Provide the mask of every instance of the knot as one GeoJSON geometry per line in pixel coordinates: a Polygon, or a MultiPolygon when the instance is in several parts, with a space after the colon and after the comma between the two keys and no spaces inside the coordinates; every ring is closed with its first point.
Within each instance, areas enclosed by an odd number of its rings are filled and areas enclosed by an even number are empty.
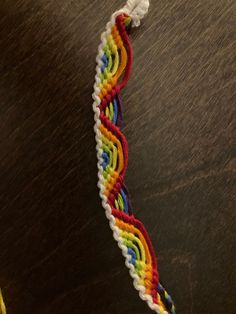
{"type": "Polygon", "coordinates": [[[149,8],[149,0],[127,0],[127,2],[122,11],[126,13],[132,18],[133,24],[136,27],[140,25],[140,22],[147,13],[149,8]]]}

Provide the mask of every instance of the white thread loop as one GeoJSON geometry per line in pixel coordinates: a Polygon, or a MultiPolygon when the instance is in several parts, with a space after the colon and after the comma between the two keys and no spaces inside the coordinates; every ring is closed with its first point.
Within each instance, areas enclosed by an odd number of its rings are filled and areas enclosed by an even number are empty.
{"type": "Polygon", "coordinates": [[[136,27],[140,25],[140,22],[144,17],[147,13],[149,8],[149,0],[127,0],[127,2],[122,11],[126,13],[131,17],[133,21],[133,25],[136,27]]]}

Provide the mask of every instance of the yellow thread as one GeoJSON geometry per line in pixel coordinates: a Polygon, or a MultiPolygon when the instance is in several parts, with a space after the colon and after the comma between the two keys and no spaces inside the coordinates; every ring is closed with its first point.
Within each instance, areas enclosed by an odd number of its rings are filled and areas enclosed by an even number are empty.
{"type": "Polygon", "coordinates": [[[0,290],[0,314],[6,314],[6,308],[3,298],[1,288],[0,290]]]}
{"type": "Polygon", "coordinates": [[[114,55],[114,59],[113,68],[111,68],[111,76],[114,76],[117,71],[119,64],[119,56],[116,44],[115,43],[112,36],[111,35],[108,37],[108,41],[110,48],[111,46],[111,50],[114,55]]]}
{"type": "Polygon", "coordinates": [[[102,136],[102,140],[106,147],[108,147],[110,153],[109,156],[110,160],[109,161],[109,166],[114,170],[116,169],[117,161],[117,149],[115,145],[114,145],[112,141],[111,141],[107,138],[104,136],[102,136]]]}
{"type": "Polygon", "coordinates": [[[118,67],[115,77],[117,81],[121,75],[124,71],[126,67],[127,63],[127,59],[128,59],[126,50],[123,44],[123,42],[120,36],[116,26],[112,29],[112,32],[113,38],[117,46],[120,51],[121,56],[120,57],[120,62],[119,69],[118,67]]]}
{"type": "MultiPolygon", "coordinates": [[[[133,242],[135,242],[138,246],[138,247],[140,250],[141,256],[140,256],[142,261],[146,261],[145,250],[142,243],[139,239],[140,238],[138,238],[131,233],[124,231],[122,231],[121,234],[122,237],[132,241],[133,242]]],[[[118,226],[119,228],[119,225],[118,226]]]]}
{"type": "Polygon", "coordinates": [[[123,229],[129,232],[134,235],[134,234],[138,235],[138,237],[141,241],[143,249],[144,248],[146,259],[147,264],[151,264],[151,258],[149,249],[145,239],[139,229],[135,228],[133,225],[129,225],[129,224],[123,222],[122,220],[116,219],[116,225],[122,229],[123,229]]]}
{"type": "Polygon", "coordinates": [[[135,252],[137,259],[138,261],[140,258],[140,254],[138,249],[137,246],[135,246],[133,242],[126,239],[123,239],[124,244],[133,249],[135,252]]]}
{"type": "MultiPolygon", "coordinates": [[[[103,139],[107,144],[109,143],[113,148],[116,144],[118,151],[118,155],[119,159],[117,172],[119,173],[122,171],[124,164],[124,159],[122,146],[119,140],[109,131],[101,124],[100,126],[100,130],[103,135],[104,135],[103,139]]],[[[116,164],[115,167],[116,169],[116,164]]]]}
{"type": "Polygon", "coordinates": [[[166,309],[166,308],[162,301],[159,293],[157,293],[157,297],[158,303],[160,307],[161,312],[159,313],[162,314],[163,313],[164,314],[164,312],[166,309]]]}

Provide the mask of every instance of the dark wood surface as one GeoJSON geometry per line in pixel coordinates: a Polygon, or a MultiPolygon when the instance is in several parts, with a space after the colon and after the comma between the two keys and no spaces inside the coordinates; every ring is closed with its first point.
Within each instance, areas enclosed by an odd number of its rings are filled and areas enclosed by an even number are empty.
{"type": "MultiPolygon", "coordinates": [[[[113,239],[98,196],[95,145],[93,129],[92,95],[95,70],[95,59],[100,36],[111,13],[123,5],[124,1],[98,0],[83,1],[9,0],[0,4],[0,247],[0,281],[9,314],[52,314],[69,313],[92,314],[132,314],[151,313],[133,288],[121,254],[113,239]]],[[[235,155],[233,133],[235,129],[235,119],[236,0],[186,0],[166,1],[152,0],[149,14],[140,28],[132,32],[131,39],[134,51],[134,64],[132,78],[123,93],[124,115],[123,130],[129,142],[129,164],[126,181],[132,196],[135,214],[144,222],[149,232],[159,259],[161,278],[176,302],[178,314],[230,314],[235,310],[234,234],[235,216],[235,155]]]]}

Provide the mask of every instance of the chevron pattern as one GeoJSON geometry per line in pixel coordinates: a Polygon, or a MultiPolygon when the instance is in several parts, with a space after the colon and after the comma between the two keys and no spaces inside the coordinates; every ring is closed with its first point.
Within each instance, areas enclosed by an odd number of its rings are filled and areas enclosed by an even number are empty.
{"type": "Polygon", "coordinates": [[[159,281],[159,277],[156,257],[149,237],[142,223],[134,217],[130,203],[128,191],[124,183],[128,160],[128,147],[126,139],[120,128],[122,119],[120,91],[126,84],[129,79],[132,65],[132,50],[129,38],[129,31],[131,26],[132,20],[127,14],[117,14],[117,16],[113,16],[102,36],[102,42],[99,48],[97,60],[97,73],[95,79],[94,92],[93,96],[94,100],[93,106],[95,114],[95,129],[97,145],[99,187],[103,205],[114,236],[126,259],[126,264],[134,281],[134,286],[139,292],[141,298],[147,302],[151,309],[158,313],[175,313],[175,308],[171,298],[159,281]]]}

